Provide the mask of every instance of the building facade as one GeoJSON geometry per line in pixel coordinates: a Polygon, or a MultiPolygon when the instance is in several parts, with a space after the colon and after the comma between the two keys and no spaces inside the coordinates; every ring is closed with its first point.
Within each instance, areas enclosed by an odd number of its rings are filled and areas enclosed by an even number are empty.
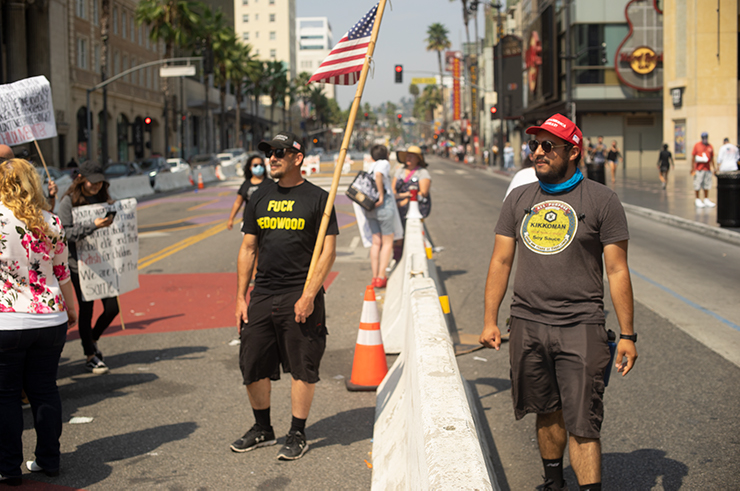
{"type": "Polygon", "coordinates": [[[296,74],[296,18],[295,0],[234,0],[234,29],[238,38],[244,43],[253,45],[253,53],[258,59],[282,61],[288,70],[290,79],[294,78],[296,74]]]}
{"type": "Polygon", "coordinates": [[[554,113],[571,114],[567,102],[569,93],[575,109],[576,119],[586,138],[595,143],[598,136],[603,136],[606,144],[615,139],[624,157],[625,170],[655,164],[663,139],[663,16],[659,2],[652,0],[624,0],[606,1],[572,0],[565,2],[546,0],[522,0],[522,33],[524,68],[522,79],[524,106],[523,117],[525,126],[542,121],[554,113]],[[568,53],[571,58],[570,78],[566,70],[568,53]],[[565,44],[569,33],[570,47],[565,44]]]}
{"type": "Polygon", "coordinates": [[[665,22],[665,55],[664,60],[666,83],[663,90],[664,112],[663,137],[673,153],[676,162],[689,164],[693,145],[699,140],[702,132],[709,132],[710,142],[717,151],[726,136],[736,145],[740,136],[738,132],[738,112],[740,75],[738,71],[738,3],[731,0],[720,0],[711,4],[698,0],[664,0],[665,22]]]}
{"type": "MultiPolygon", "coordinates": [[[[297,73],[305,72],[313,74],[328,55],[333,46],[333,37],[331,27],[327,17],[301,17],[296,19],[296,36],[297,44],[296,48],[297,56],[297,73]]],[[[329,98],[335,98],[335,86],[332,84],[323,84],[323,93],[329,98]]]]}

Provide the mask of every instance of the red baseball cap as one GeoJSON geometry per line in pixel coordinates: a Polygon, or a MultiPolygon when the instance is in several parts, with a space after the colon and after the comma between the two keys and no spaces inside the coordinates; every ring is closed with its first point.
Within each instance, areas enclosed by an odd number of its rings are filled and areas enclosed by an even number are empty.
{"type": "Polygon", "coordinates": [[[577,127],[575,123],[566,117],[560,114],[555,114],[545,121],[542,125],[529,127],[526,131],[527,134],[535,134],[541,130],[546,131],[578,147],[581,152],[583,148],[583,139],[581,130],[577,127]]]}

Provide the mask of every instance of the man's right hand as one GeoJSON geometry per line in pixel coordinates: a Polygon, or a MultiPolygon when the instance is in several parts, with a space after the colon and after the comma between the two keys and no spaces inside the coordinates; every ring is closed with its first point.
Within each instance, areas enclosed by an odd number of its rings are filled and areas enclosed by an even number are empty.
{"type": "Polygon", "coordinates": [[[494,324],[495,325],[486,326],[482,332],[479,339],[480,344],[487,348],[492,348],[500,351],[501,339],[501,334],[498,326],[494,324]]]}
{"type": "Polygon", "coordinates": [[[242,323],[246,324],[248,322],[247,307],[246,298],[238,298],[236,304],[236,321],[239,335],[241,333],[242,323]]]}

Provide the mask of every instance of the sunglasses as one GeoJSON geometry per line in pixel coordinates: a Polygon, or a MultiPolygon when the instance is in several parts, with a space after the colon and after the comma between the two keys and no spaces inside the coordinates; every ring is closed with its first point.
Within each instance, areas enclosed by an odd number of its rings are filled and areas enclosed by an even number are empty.
{"type": "Polygon", "coordinates": [[[277,159],[282,159],[285,155],[287,153],[298,153],[287,149],[279,148],[277,149],[272,149],[265,151],[265,155],[268,159],[272,157],[273,154],[277,159]]]}
{"type": "Polygon", "coordinates": [[[554,145],[554,143],[550,141],[546,140],[541,142],[537,140],[530,140],[528,143],[530,149],[532,153],[536,152],[536,151],[540,145],[545,153],[549,153],[555,148],[562,147],[566,147],[570,145],[568,144],[558,145],[554,145]]]}

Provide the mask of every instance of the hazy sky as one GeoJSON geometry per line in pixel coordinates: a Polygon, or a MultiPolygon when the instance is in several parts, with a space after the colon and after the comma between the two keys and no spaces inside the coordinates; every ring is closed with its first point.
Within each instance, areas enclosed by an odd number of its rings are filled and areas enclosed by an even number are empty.
{"type": "MultiPolygon", "coordinates": [[[[409,97],[408,88],[412,77],[427,77],[439,73],[436,52],[426,50],[426,31],[429,25],[436,22],[442,23],[448,30],[453,49],[460,50],[465,39],[461,0],[389,0],[386,6],[374,55],[375,69],[373,78],[372,69],[365,86],[362,103],[369,102],[372,106],[387,101],[397,102],[403,97],[409,97]],[[404,84],[394,84],[394,67],[397,63],[404,66],[404,84]]],[[[335,43],[378,1],[371,0],[296,0],[297,17],[328,17],[335,43]]],[[[346,109],[354,98],[356,86],[337,86],[337,99],[342,109],[346,109]]],[[[478,14],[479,36],[484,36],[482,5],[478,14]]],[[[472,20],[469,27],[471,40],[476,36],[472,20]]]]}

